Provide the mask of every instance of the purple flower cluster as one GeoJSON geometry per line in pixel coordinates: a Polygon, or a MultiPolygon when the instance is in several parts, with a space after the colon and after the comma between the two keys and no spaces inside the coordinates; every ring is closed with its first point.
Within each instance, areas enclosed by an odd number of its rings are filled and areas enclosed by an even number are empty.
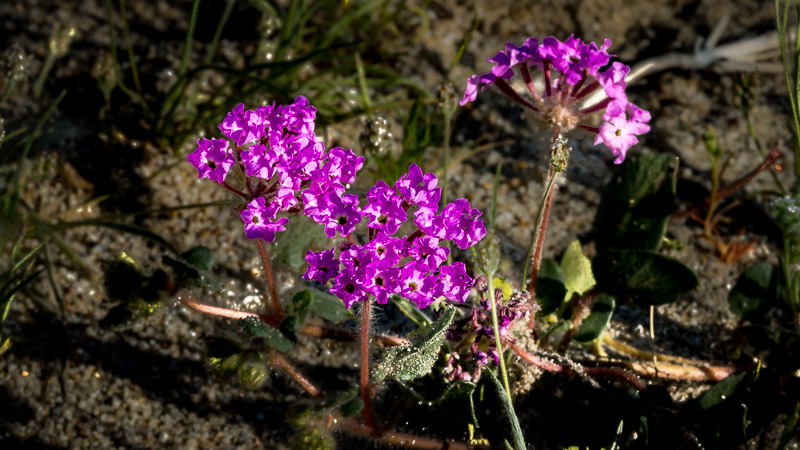
{"type": "MultiPolygon", "coordinates": [[[[448,331],[448,340],[463,342],[472,342],[469,350],[462,355],[455,351],[451,355],[445,366],[444,374],[450,381],[457,380],[469,381],[479,379],[482,368],[492,362],[499,366],[499,354],[497,350],[491,316],[491,307],[488,299],[483,299],[470,312],[468,316],[453,323],[448,331]],[[464,369],[464,363],[471,360],[473,364],[471,372],[464,369]],[[467,334],[473,334],[474,338],[463,338],[467,334]]],[[[517,292],[506,302],[502,301],[503,295],[501,289],[496,289],[495,296],[496,297],[499,333],[501,342],[513,344],[514,340],[510,333],[510,329],[517,320],[525,317],[532,312],[526,292],[517,292]]],[[[480,281],[481,289],[485,290],[485,276],[480,281]]]]}
{"type": "Polygon", "coordinates": [[[439,210],[440,192],[435,174],[425,173],[414,163],[392,188],[381,180],[367,192],[367,204],[360,208],[356,195],[337,195],[331,190],[314,191],[316,202],[306,201],[306,214],[325,226],[329,236],[333,237],[337,231],[348,237],[363,218],[368,218],[369,242],[364,245],[355,244],[352,238],[338,248],[319,252],[307,251],[308,270],[302,277],[325,284],[332,280],[331,292],[340,297],[348,308],[356,301],[363,301],[373,294],[378,303],[385,304],[391,295],[396,294],[407,298],[423,309],[440,297],[459,302],[464,302],[474,281],[467,275],[464,263],[443,264],[449,256],[450,249],[440,245],[441,240],[450,240],[463,249],[471,247],[487,234],[479,211],[470,207],[468,200],[460,199],[439,210]],[[412,213],[417,230],[407,235],[394,237],[412,213]]]}
{"type": "Polygon", "coordinates": [[[520,47],[508,41],[505,50],[486,60],[495,64],[489,73],[472,75],[468,78],[465,93],[460,103],[462,106],[475,100],[478,91],[496,85],[513,100],[538,114],[544,122],[554,127],[559,132],[567,132],[577,127],[596,133],[595,144],[604,143],[617,158],[613,161],[618,164],[624,160],[628,148],[639,141],[635,136],[649,131],[650,114],[628,101],[625,93],[626,77],[631,68],[617,61],[608,66],[611,55],[606,52],[612,43],[607,38],[599,48],[595,43],[587,44],[571,35],[564,43],[551,36],[541,42],[536,38],[528,38],[520,47]],[[514,77],[514,67],[519,72],[533,98],[533,104],[513,90],[507,82],[514,77]],[[577,108],[583,98],[600,88],[604,90],[606,99],[595,105],[582,109],[577,108]],[[582,124],[583,116],[604,109],[603,122],[599,127],[582,124]],[[535,86],[530,67],[538,68],[542,72],[543,88],[541,93],[535,86]],[[555,78],[554,71],[561,75],[555,78]]]}
{"type": "Polygon", "coordinates": [[[330,237],[336,230],[348,234],[361,218],[353,211],[355,196],[343,195],[345,185],[354,181],[356,172],[362,168],[364,159],[349,150],[334,148],[326,152],[323,144],[314,134],[316,110],[305,97],[298,96],[293,104],[260,106],[254,110],[245,110],[241,104],[233,109],[218,127],[235,146],[230,150],[225,139],[198,140],[198,149],[186,158],[197,169],[199,178],[208,178],[226,185],[225,178],[231,167],[237,165],[245,178],[246,192],[241,192],[249,202],[240,214],[245,224],[246,238],[274,241],[276,232],[283,231],[288,218],[276,218],[279,211],[294,213],[303,211],[319,222],[324,222],[330,237]],[[339,224],[339,214],[343,214],[354,221],[339,224]]]}

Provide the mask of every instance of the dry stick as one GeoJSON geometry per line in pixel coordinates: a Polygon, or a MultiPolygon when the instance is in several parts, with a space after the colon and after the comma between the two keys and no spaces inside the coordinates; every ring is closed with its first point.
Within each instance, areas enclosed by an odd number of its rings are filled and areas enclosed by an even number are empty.
{"type": "MultiPolygon", "coordinates": [[[[583,367],[584,374],[590,376],[609,376],[623,379],[628,382],[635,388],[640,391],[646,390],[647,386],[634,374],[624,369],[612,367],[583,367]]],[[[558,373],[576,373],[571,368],[561,365],[549,360],[545,360],[535,355],[529,353],[516,344],[510,344],[511,349],[522,358],[535,366],[547,371],[558,373]]]]}
{"type": "Polygon", "coordinates": [[[273,349],[270,352],[270,359],[273,366],[277,366],[281,368],[285,371],[313,397],[321,396],[321,391],[306,378],[292,365],[285,359],[281,353],[273,349]]]}
{"type": "Polygon", "coordinates": [[[283,314],[279,303],[271,267],[267,253],[260,239],[256,239],[262,261],[271,299],[273,313],[278,317],[279,322],[283,314]]]}
{"type": "Polygon", "coordinates": [[[366,301],[362,302],[361,333],[360,345],[361,361],[361,369],[360,392],[362,400],[364,404],[363,413],[364,420],[369,427],[375,429],[376,425],[371,410],[369,388],[369,330],[370,310],[371,296],[366,301]]]}
{"type": "Polygon", "coordinates": [[[618,352],[643,360],[653,360],[657,358],[657,371],[648,363],[625,361],[620,360],[612,362],[624,364],[636,373],[643,376],[652,377],[658,376],[663,378],[704,381],[719,381],[743,369],[732,366],[712,366],[703,361],[662,354],[658,354],[640,349],[618,341],[609,335],[604,333],[603,342],[618,352]]]}
{"type": "Polygon", "coordinates": [[[369,436],[383,443],[409,448],[439,450],[445,449],[454,450],[461,450],[484,449],[490,447],[472,445],[458,442],[446,441],[442,441],[431,438],[418,436],[390,431],[382,433],[374,427],[362,424],[352,419],[347,419],[334,420],[330,415],[327,423],[319,423],[322,425],[330,424],[331,427],[335,423],[338,428],[347,432],[364,436],[369,436]]]}

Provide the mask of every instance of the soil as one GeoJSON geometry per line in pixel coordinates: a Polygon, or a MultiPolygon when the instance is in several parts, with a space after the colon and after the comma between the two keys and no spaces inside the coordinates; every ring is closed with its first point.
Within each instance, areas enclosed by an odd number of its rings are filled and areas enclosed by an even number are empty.
{"type": "MultiPolygon", "coordinates": [[[[120,251],[132,256],[146,274],[162,266],[163,249],[141,237],[91,225],[59,231],[58,236],[73,257],[51,245],[55,290],[43,275],[15,299],[4,329],[17,339],[0,358],[0,448],[289,448],[293,431],[286,414],[308,403],[308,396],[283,373],[269,372],[267,386],[253,391],[211,376],[204,348],[208,337],[232,337],[236,324],[193,311],[171,298],[152,316],[111,331],[98,325],[112,307],[103,288],[103,269],[120,251]]],[[[12,0],[0,3],[0,50],[18,44],[29,56],[29,73],[0,107],[6,133],[34,124],[63,88],[66,93],[27,162],[35,175],[26,179],[21,197],[40,218],[53,222],[230,199],[230,194],[207,180],[200,180],[185,159],[192,142],[173,152],[152,142],[132,111],[117,110],[122,119],[111,135],[103,111],[102,75],[110,48],[106,4],[101,1],[12,0]],[[56,59],[39,98],[32,92],[56,28],[76,30],[66,54],[56,59]],[[90,201],[114,193],[114,203],[90,201]]],[[[459,93],[469,75],[488,71],[484,58],[494,55],[507,40],[520,43],[529,36],[566,38],[571,32],[586,41],[613,40],[611,51],[630,66],[668,52],[690,53],[725,17],[731,20],[720,35],[722,44],[760,35],[774,29],[774,6],[760,1],[656,1],[476,2],[445,0],[434,2],[409,2],[378,48],[406,45],[386,67],[436,93],[465,34],[475,24],[466,50],[449,75],[459,93]]],[[[652,113],[651,130],[628,154],[669,153],[680,157],[678,194],[682,211],[708,195],[711,171],[702,138],[709,126],[716,130],[722,149],[731,159],[722,181],[729,184],[755,168],[762,159],[737,103],[740,78],[753,76],[755,97],[752,112],[754,132],[766,149],[776,146],[786,155],[775,164],[777,177],[786,188],[794,184],[791,134],[786,125],[790,113],[783,76],[766,65],[750,64],[751,72],[728,71],[714,64],[704,68],[672,68],[647,75],[628,87],[628,98],[652,113]]],[[[745,187],[722,232],[726,240],[754,241],[753,248],[729,264],[721,261],[697,222],[677,215],[669,224],[668,237],[679,245],[663,252],[688,264],[699,275],[700,285],[677,301],[654,309],[654,341],[650,339],[650,311],[645,305],[619,304],[608,333],[618,340],[642,349],[725,366],[737,344],[738,319],[728,308],[727,296],[741,271],[759,261],[777,262],[780,233],[766,214],[765,192],[777,190],[776,182],[765,171],[745,187]]],[[[451,169],[450,197],[467,197],[474,207],[488,212],[496,167],[502,162],[496,219],[505,257],[502,276],[518,281],[546,172],[547,131],[527,121],[499,91],[490,89],[456,115],[452,143],[456,155],[488,142],[501,143],[456,162],[451,169]]],[[[517,360],[512,367],[516,389],[529,391],[516,406],[531,447],[610,446],[621,418],[631,424],[643,404],[651,405],[665,440],[649,445],[658,449],[696,446],[682,408],[711,387],[713,382],[652,378],[646,403],[621,382],[599,379],[599,387],[578,376],[533,373],[517,360]]],[[[228,205],[134,217],[132,223],[155,230],[181,251],[202,244],[215,252],[214,276],[222,283],[221,296],[194,291],[197,300],[233,309],[263,313],[263,269],[255,244],[244,239],[235,209],[228,205]]],[[[603,187],[617,169],[607,148],[592,145],[592,135],[571,135],[572,159],[555,195],[543,256],[558,259],[571,241],[579,238],[587,255],[593,256],[592,225],[603,187]]],[[[128,3],[128,23],[148,101],[157,98],[176,80],[192,3],[158,1],[128,3]]],[[[289,357],[309,378],[331,392],[345,392],[357,383],[359,361],[357,345],[302,337],[289,357]]],[[[249,2],[237,2],[217,53],[218,63],[236,65],[252,51],[258,38],[257,11],[249,2]]],[[[397,431],[444,439],[467,440],[465,424],[414,407],[393,420],[397,431]]],[[[200,64],[224,6],[223,2],[202,2],[190,66],[200,64]]],[[[360,117],[324,128],[325,142],[359,149],[360,117]]],[[[376,332],[398,335],[412,328],[399,311],[387,306],[375,323],[376,332]]],[[[305,285],[292,267],[275,262],[280,298],[288,298],[305,285]]],[[[381,390],[376,409],[386,416],[404,392],[392,383],[381,390]]],[[[336,433],[341,449],[376,446],[372,440],[336,433]]],[[[782,415],[768,427],[764,447],[773,449],[786,418],[782,415]]],[[[396,148],[402,136],[402,114],[386,112],[396,148]]],[[[574,346],[569,357],[591,365],[598,360],[589,350],[574,346]]],[[[430,147],[422,163],[433,169],[442,150],[430,147]]],[[[625,447],[645,448],[635,436],[627,435],[625,447]]],[[[479,431],[491,439],[504,430],[487,427],[479,431]]],[[[130,71],[122,46],[117,54],[123,70],[130,71]]],[[[479,419],[492,423],[491,412],[478,411],[479,419]]],[[[127,103],[117,90],[111,103],[127,103]]],[[[745,356],[758,357],[757,351],[745,347],[745,356]]],[[[117,20],[117,45],[124,36],[117,20]]],[[[787,448],[800,448],[796,436],[787,448]]]]}

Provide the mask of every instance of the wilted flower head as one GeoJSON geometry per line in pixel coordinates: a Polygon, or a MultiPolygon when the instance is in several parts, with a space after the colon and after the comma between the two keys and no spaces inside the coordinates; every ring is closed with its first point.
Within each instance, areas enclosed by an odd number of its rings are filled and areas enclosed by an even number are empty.
{"type": "Polygon", "coordinates": [[[625,78],[631,68],[617,61],[608,66],[611,55],[606,52],[612,43],[607,38],[599,48],[595,43],[587,43],[571,36],[563,42],[551,36],[539,42],[537,38],[530,37],[520,47],[508,41],[505,50],[486,60],[495,64],[489,73],[472,75],[467,81],[467,87],[459,104],[463,106],[476,99],[478,91],[495,85],[506,95],[530,111],[532,115],[551,126],[559,133],[565,133],[575,128],[580,128],[597,134],[594,144],[603,143],[617,156],[614,162],[618,164],[622,162],[629,147],[638,142],[636,135],[648,132],[650,115],[628,101],[625,92],[626,83],[625,78]],[[519,73],[527,87],[533,101],[525,99],[506,82],[514,77],[515,70],[519,73]],[[602,102],[582,107],[581,103],[590,93],[602,88],[606,97],[602,102]],[[598,126],[586,123],[586,115],[605,109],[602,124],[598,126]],[[530,67],[541,71],[541,82],[536,84],[530,67]]]}

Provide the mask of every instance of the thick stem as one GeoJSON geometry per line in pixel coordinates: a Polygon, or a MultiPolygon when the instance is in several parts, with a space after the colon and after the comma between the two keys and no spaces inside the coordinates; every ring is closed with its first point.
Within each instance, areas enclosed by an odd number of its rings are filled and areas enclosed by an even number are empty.
{"type": "Polygon", "coordinates": [[[547,184],[540,208],[537,214],[537,223],[532,236],[531,246],[529,247],[528,258],[531,264],[530,278],[527,287],[531,301],[535,301],[535,291],[542,254],[545,235],[552,204],[553,189],[553,185],[558,173],[551,162],[548,174],[548,179],[547,184]]]}
{"type": "Polygon", "coordinates": [[[372,414],[370,401],[369,384],[369,346],[370,312],[371,296],[366,301],[362,302],[361,321],[361,337],[360,341],[361,355],[361,368],[360,393],[364,406],[362,413],[366,424],[371,428],[375,429],[376,425],[372,414]]]}
{"type": "Polygon", "coordinates": [[[269,258],[263,245],[260,239],[256,239],[262,261],[267,282],[272,305],[272,312],[277,316],[279,320],[282,318],[282,310],[279,303],[269,258]]]}
{"type": "MultiPolygon", "coordinates": [[[[492,320],[496,347],[499,357],[500,368],[503,382],[503,386],[510,401],[512,397],[508,381],[507,371],[505,365],[505,359],[499,329],[496,304],[496,295],[493,281],[494,277],[494,273],[487,273],[488,279],[489,299],[490,297],[492,320]]],[[[502,289],[498,292],[502,297],[502,289]]]]}
{"type": "Polygon", "coordinates": [[[533,82],[531,74],[527,64],[520,64],[519,67],[520,72],[527,87],[529,91],[539,105],[542,105],[542,101],[540,96],[533,82]]]}

